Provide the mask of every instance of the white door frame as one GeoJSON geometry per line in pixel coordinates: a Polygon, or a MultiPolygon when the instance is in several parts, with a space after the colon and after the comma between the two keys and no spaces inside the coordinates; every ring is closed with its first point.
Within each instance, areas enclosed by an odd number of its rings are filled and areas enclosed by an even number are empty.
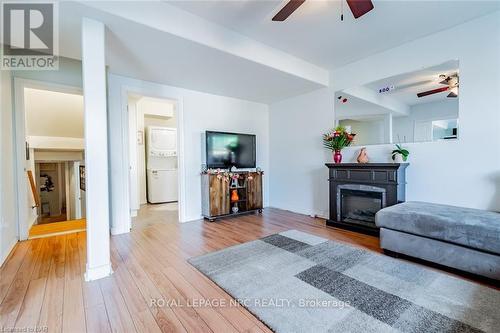
{"type": "Polygon", "coordinates": [[[73,186],[75,187],[73,201],[74,199],[74,206],[75,210],[74,212],[74,216],[77,220],[82,218],[82,204],[81,199],[80,178],[80,168],[81,162],[79,161],[74,161],[72,164],[73,170],[74,180],[73,186]]]}
{"type": "Polygon", "coordinates": [[[70,190],[70,184],[71,182],[69,168],[69,163],[70,162],[66,161],[63,164],[64,168],[65,182],[65,196],[66,214],[66,218],[68,221],[71,220],[71,213],[72,215],[71,206],[71,199],[72,201],[70,190]]]}
{"type": "Polygon", "coordinates": [[[26,172],[26,157],[25,153],[26,131],[26,117],[24,101],[24,88],[28,88],[81,95],[83,94],[82,88],[73,86],[20,78],[14,77],[14,118],[15,126],[14,130],[15,160],[15,182],[17,202],[17,212],[18,236],[20,240],[24,240],[28,239],[29,231],[33,221],[29,221],[28,210],[28,186],[26,172]]]}
{"type": "MultiPolygon", "coordinates": [[[[175,102],[175,113],[177,130],[178,150],[177,159],[178,157],[178,191],[179,195],[178,202],[178,218],[180,222],[186,222],[186,217],[185,208],[186,204],[185,187],[185,172],[184,149],[184,137],[183,114],[183,100],[182,96],[174,96],[170,94],[164,94],[146,87],[141,87],[121,86],[122,114],[124,117],[122,124],[128,124],[123,127],[123,136],[122,144],[124,145],[125,159],[125,163],[123,163],[123,180],[127,185],[127,198],[126,205],[129,218],[131,214],[130,205],[130,164],[129,151],[130,147],[129,124],[128,103],[129,95],[138,95],[151,98],[166,99],[175,102]]],[[[132,229],[130,217],[128,220],[128,230],[132,229]]]]}
{"type": "Polygon", "coordinates": [[[140,208],[139,192],[138,179],[138,168],[137,163],[132,163],[132,161],[137,161],[137,148],[138,136],[130,132],[131,128],[137,129],[137,100],[128,96],[128,102],[127,107],[129,122],[128,121],[129,133],[129,144],[128,148],[129,166],[129,187],[130,217],[136,217],[140,208]]]}

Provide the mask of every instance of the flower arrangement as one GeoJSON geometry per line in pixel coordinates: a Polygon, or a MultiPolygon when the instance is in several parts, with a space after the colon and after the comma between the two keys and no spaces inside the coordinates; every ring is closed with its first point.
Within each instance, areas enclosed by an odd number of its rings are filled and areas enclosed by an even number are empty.
{"type": "MultiPolygon", "coordinates": [[[[217,179],[223,180],[227,182],[231,181],[234,185],[237,181],[241,180],[245,180],[245,178],[244,174],[241,174],[229,171],[230,170],[223,169],[217,168],[219,169],[207,169],[202,171],[202,174],[216,175],[217,179]]],[[[246,180],[250,181],[254,179],[251,173],[246,176],[246,180]]],[[[257,174],[262,175],[265,173],[262,170],[258,169],[254,172],[257,174]]]]}
{"type": "Polygon", "coordinates": [[[337,127],[324,134],[323,135],[323,146],[328,149],[334,152],[334,159],[335,163],[340,163],[342,159],[341,150],[344,148],[349,146],[353,141],[356,134],[352,133],[348,133],[345,128],[341,126],[337,126],[337,127]]]}
{"type": "Polygon", "coordinates": [[[202,172],[203,173],[209,174],[212,175],[216,175],[217,179],[223,180],[227,182],[229,182],[231,180],[236,178],[237,180],[239,177],[239,175],[234,173],[227,170],[222,169],[218,168],[219,169],[208,169],[202,172]]]}

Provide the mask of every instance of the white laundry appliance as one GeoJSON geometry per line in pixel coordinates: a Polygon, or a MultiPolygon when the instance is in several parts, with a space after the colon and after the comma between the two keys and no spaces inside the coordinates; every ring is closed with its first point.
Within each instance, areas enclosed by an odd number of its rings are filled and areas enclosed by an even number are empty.
{"type": "Polygon", "coordinates": [[[178,200],[178,178],[177,155],[177,130],[173,128],[154,126],[148,126],[146,130],[146,148],[147,190],[147,198],[149,203],[155,203],[174,202],[178,200]]]}

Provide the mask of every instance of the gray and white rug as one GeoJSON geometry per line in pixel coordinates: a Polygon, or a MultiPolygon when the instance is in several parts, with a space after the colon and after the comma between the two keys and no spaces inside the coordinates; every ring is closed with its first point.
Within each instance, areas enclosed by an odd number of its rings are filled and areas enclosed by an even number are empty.
{"type": "Polygon", "coordinates": [[[189,259],[190,263],[221,287],[276,332],[500,332],[500,291],[457,278],[417,265],[294,230],[284,232],[201,256],[189,259]]]}

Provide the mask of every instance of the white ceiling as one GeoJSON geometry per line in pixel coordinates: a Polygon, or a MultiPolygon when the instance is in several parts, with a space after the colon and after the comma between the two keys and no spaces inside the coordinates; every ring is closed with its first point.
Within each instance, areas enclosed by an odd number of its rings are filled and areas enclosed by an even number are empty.
{"type": "Polygon", "coordinates": [[[340,2],[307,0],[285,23],[272,22],[271,17],[283,6],[281,1],[184,1],[180,2],[142,1],[59,2],[60,55],[76,59],[81,59],[81,18],[88,17],[102,21],[107,26],[107,65],[111,73],[168,85],[269,104],[287,98],[325,87],[328,83],[328,72],[325,68],[331,69],[403,43],[444,29],[499,9],[500,1],[375,1],[375,10],[355,21],[345,5],[345,22],[339,22],[340,2]]]}
{"type": "Polygon", "coordinates": [[[74,138],[84,138],[84,123],[83,96],[79,95],[43,90],[25,88],[24,93],[24,101],[26,113],[27,136],[34,136],[67,137],[74,138]]]}
{"type": "MultiPolygon", "coordinates": [[[[107,29],[106,42],[106,62],[111,73],[133,78],[220,95],[234,97],[257,102],[270,103],[318,89],[324,85],[248,59],[157,29],[152,26],[141,24],[81,3],[69,2],[61,2],[59,7],[60,17],[59,23],[60,45],[60,55],[81,60],[81,28],[80,24],[82,17],[94,18],[104,23],[107,29]]],[[[112,9],[135,4],[131,2],[108,2],[112,9]]],[[[145,2],[143,6],[153,6],[169,8],[167,4],[159,2],[145,2]]]]}
{"type": "Polygon", "coordinates": [[[284,1],[268,0],[270,1],[168,1],[173,5],[271,46],[328,69],[333,69],[424,36],[440,31],[500,9],[500,1],[410,1],[406,0],[392,1],[373,1],[375,9],[355,21],[344,1],[344,22],[340,21],[341,1],[322,1],[308,0],[284,22],[272,22],[271,17],[283,6],[284,1]]]}

